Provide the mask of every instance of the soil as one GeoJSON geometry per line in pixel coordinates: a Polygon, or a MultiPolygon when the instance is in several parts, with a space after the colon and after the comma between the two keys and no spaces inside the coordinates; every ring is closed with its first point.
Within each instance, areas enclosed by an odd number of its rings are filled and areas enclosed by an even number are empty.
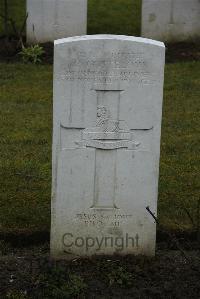
{"type": "MultiPolygon", "coordinates": [[[[77,259],[70,262],[64,261],[55,262],[51,261],[47,253],[48,245],[42,247],[21,249],[12,254],[1,256],[0,261],[0,298],[7,298],[8,294],[15,294],[16,291],[28,295],[24,298],[86,298],[162,298],[194,298],[200,298],[200,251],[186,251],[186,258],[180,251],[158,250],[154,259],[140,256],[112,257],[107,256],[81,260],[77,259]],[[49,291],[55,283],[58,288],[62,289],[62,285],[57,284],[64,272],[67,278],[70,272],[84,280],[85,287],[78,294],[77,291],[79,284],[75,284],[69,296],[65,294],[54,295],[49,291]],[[56,268],[56,272],[51,270],[56,268]]],[[[23,298],[25,297],[9,297],[12,298],[23,298]]]]}
{"type": "MultiPolygon", "coordinates": [[[[172,63],[184,61],[199,61],[200,59],[200,42],[199,40],[195,42],[182,42],[170,44],[166,44],[166,62],[168,63],[172,63]]],[[[20,45],[18,41],[13,37],[12,36],[8,39],[4,37],[0,37],[0,61],[12,62],[19,61],[21,57],[17,54],[20,52],[20,45]]],[[[46,43],[40,45],[44,48],[45,52],[43,56],[42,61],[44,63],[52,64],[53,62],[53,43],[46,43]]]]}
{"type": "Polygon", "coordinates": [[[182,42],[170,44],[166,44],[166,62],[169,63],[173,63],[187,61],[200,61],[200,41],[196,41],[198,42],[182,42]]]}
{"type": "Polygon", "coordinates": [[[49,256],[49,234],[44,232],[32,234],[25,234],[15,235],[11,234],[0,235],[0,298],[11,298],[15,299],[36,298],[104,298],[174,298],[172,299],[181,298],[200,298],[200,242],[198,242],[196,233],[168,232],[159,231],[157,235],[157,245],[156,256],[152,258],[140,256],[105,256],[93,257],[89,259],[76,259],[72,261],[52,261],[49,256]],[[70,284],[70,292],[63,289],[63,280],[68,281],[71,274],[75,275],[76,278],[75,283],[70,284]],[[8,297],[8,294],[15,294],[15,297],[8,297]],[[19,294],[26,294],[26,297],[20,297],[19,294]],[[81,282],[77,279],[81,277],[81,282]],[[18,292],[18,298],[15,292],[18,292]]]}

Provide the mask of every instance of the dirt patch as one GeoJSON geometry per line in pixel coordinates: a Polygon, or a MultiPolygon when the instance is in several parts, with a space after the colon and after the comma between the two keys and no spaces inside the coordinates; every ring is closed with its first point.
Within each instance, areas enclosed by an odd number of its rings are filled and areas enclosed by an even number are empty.
{"type": "Polygon", "coordinates": [[[20,52],[21,48],[19,42],[14,37],[4,38],[6,37],[1,37],[0,40],[0,61],[9,62],[14,62],[20,59],[19,55],[17,54],[20,52]]]}
{"type": "MultiPolygon", "coordinates": [[[[191,43],[182,42],[171,44],[166,44],[166,62],[168,63],[172,63],[184,61],[199,61],[200,59],[200,41],[196,41],[198,42],[189,42],[191,43]]],[[[11,62],[19,61],[20,60],[20,56],[18,54],[20,50],[20,45],[18,41],[13,37],[12,36],[7,39],[5,37],[1,37],[0,40],[0,61],[11,62]]],[[[45,51],[42,61],[44,63],[52,64],[53,62],[53,43],[44,43],[46,44],[41,44],[45,51]]]]}
{"type": "Polygon", "coordinates": [[[196,41],[198,42],[185,43],[187,42],[182,42],[171,44],[166,44],[166,61],[167,63],[171,63],[187,61],[199,61],[200,59],[200,41],[196,41]]]}
{"type": "Polygon", "coordinates": [[[51,261],[48,255],[48,244],[39,247],[22,249],[17,252],[5,256],[1,256],[0,261],[0,298],[102,298],[199,298],[200,290],[200,251],[187,251],[185,258],[180,251],[157,251],[155,258],[149,258],[140,256],[136,257],[132,256],[121,257],[117,256],[111,257],[107,256],[81,260],[77,259],[70,262],[64,261],[55,262],[51,261]],[[19,297],[10,297],[14,295],[19,297]]]}
{"type": "Polygon", "coordinates": [[[50,232],[48,231],[35,231],[35,232],[27,230],[23,230],[25,231],[0,231],[0,242],[2,241],[8,244],[12,248],[20,248],[32,246],[40,246],[40,245],[45,243],[49,243],[50,239],[50,232]]]}
{"type": "Polygon", "coordinates": [[[18,233],[9,232],[0,234],[0,298],[24,299],[31,298],[60,298],[141,298],[199,298],[200,290],[200,243],[196,232],[191,232],[169,231],[158,230],[157,235],[157,249],[155,258],[128,256],[123,257],[117,256],[113,256],[95,257],[83,260],[75,259],[71,262],[63,261],[56,262],[51,260],[49,256],[49,232],[37,232],[33,233],[25,231],[18,233]]]}

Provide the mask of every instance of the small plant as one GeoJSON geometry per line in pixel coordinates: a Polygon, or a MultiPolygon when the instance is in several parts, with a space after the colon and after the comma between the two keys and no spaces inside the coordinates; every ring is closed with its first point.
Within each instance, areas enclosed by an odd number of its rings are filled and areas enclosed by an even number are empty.
{"type": "Polygon", "coordinates": [[[35,46],[25,47],[23,45],[22,50],[19,54],[22,56],[22,59],[24,63],[28,63],[30,62],[36,64],[41,62],[41,58],[45,51],[44,51],[43,47],[42,47],[38,45],[33,45],[35,46]]]}
{"type": "Polygon", "coordinates": [[[40,275],[37,284],[40,290],[40,296],[41,298],[56,299],[60,299],[75,298],[79,297],[84,294],[85,290],[86,290],[87,286],[84,281],[83,278],[78,275],[69,273],[64,267],[60,267],[58,265],[57,267],[47,268],[45,272],[40,275]]]}
{"type": "Polygon", "coordinates": [[[27,295],[23,292],[21,291],[13,290],[9,292],[6,296],[6,298],[11,299],[28,299],[27,295]]]}
{"type": "Polygon", "coordinates": [[[86,285],[83,280],[80,276],[74,274],[70,274],[69,276],[69,280],[58,288],[54,288],[52,294],[54,299],[55,298],[76,298],[82,294],[83,294],[87,286],[86,285]]]}
{"type": "Polygon", "coordinates": [[[10,247],[8,243],[3,240],[0,240],[0,255],[4,255],[8,254],[10,247]]]}
{"type": "Polygon", "coordinates": [[[119,267],[111,271],[108,275],[109,285],[118,284],[116,285],[124,286],[128,286],[132,284],[132,280],[133,280],[132,274],[127,271],[127,270],[122,267],[119,267]]]}

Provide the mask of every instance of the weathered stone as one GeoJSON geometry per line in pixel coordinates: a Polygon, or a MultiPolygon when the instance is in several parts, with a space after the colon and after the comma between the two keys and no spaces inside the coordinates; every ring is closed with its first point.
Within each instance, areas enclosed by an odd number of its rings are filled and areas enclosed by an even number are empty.
{"type": "Polygon", "coordinates": [[[54,101],[53,140],[53,175],[52,208],[51,250],[53,257],[65,257],[70,259],[76,256],[84,256],[96,254],[142,254],[153,255],[155,248],[156,226],[152,217],[145,208],[149,206],[152,212],[156,215],[157,207],[157,195],[159,164],[161,123],[165,48],[163,43],[136,37],[105,35],[96,35],[70,38],[55,41],[54,74],[54,101]]]}
{"type": "Polygon", "coordinates": [[[56,39],[73,36],[83,35],[86,34],[87,24],[87,0],[27,0],[27,11],[28,15],[27,24],[27,43],[37,43],[54,41],[56,39]]]}
{"type": "Polygon", "coordinates": [[[143,0],[142,9],[142,36],[163,41],[173,42],[178,41],[193,40],[200,37],[200,0],[143,0]]]}

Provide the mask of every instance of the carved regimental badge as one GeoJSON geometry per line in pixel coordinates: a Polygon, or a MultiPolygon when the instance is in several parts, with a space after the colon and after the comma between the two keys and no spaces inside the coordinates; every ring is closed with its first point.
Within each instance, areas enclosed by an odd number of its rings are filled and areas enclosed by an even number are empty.
{"type": "Polygon", "coordinates": [[[120,148],[125,148],[134,150],[138,148],[140,144],[139,142],[133,140],[133,137],[131,132],[126,125],[125,121],[117,120],[111,118],[110,110],[104,106],[97,106],[97,118],[95,127],[87,128],[82,131],[82,141],[76,142],[77,145],[81,147],[93,147],[93,148],[109,150],[120,148]]]}

